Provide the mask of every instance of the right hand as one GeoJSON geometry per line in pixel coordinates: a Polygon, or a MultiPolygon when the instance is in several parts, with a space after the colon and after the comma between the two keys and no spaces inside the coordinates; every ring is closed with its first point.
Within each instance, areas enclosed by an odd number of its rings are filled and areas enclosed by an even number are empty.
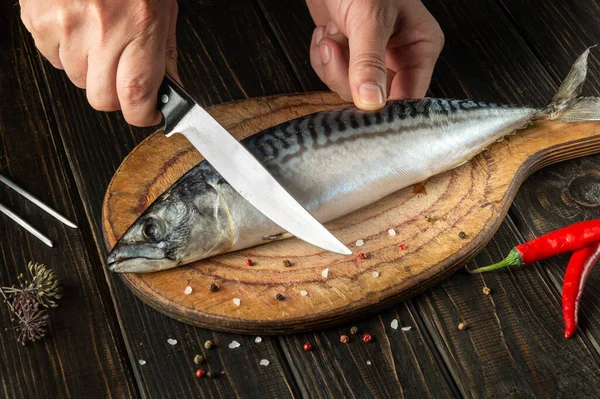
{"type": "Polygon", "coordinates": [[[157,93],[166,71],[178,80],[176,60],[177,56],[175,32],[178,8],[176,0],[20,0],[22,22],[32,35],[39,50],[54,67],[64,70],[71,81],[78,87],[86,89],[87,98],[92,107],[100,111],[113,111],[121,109],[128,123],[138,126],[150,126],[160,122],[161,116],[157,108],[157,93]]]}

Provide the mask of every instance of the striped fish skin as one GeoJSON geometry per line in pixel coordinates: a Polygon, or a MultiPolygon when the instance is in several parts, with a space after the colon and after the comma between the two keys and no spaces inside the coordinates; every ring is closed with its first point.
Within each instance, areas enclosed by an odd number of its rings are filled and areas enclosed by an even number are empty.
{"type": "MultiPolygon", "coordinates": [[[[276,126],[242,140],[243,145],[262,163],[287,190],[321,222],[327,222],[368,205],[394,192],[464,163],[501,138],[530,123],[542,111],[535,108],[449,99],[390,101],[380,112],[365,112],[352,108],[314,113],[276,126]]],[[[282,233],[281,229],[241,197],[207,162],[203,161],[180,179],[155,201],[123,237],[109,257],[110,270],[121,272],[141,272],[161,270],[219,254],[265,243],[265,238],[282,233]],[[138,243],[150,238],[158,243],[147,250],[138,243]],[[144,230],[160,230],[160,237],[148,237],[144,230]]]]}

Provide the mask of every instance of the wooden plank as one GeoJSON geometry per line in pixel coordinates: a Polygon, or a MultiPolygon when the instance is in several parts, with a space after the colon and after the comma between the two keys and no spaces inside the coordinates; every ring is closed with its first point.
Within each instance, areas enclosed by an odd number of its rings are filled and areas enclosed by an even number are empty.
{"type": "MultiPolygon", "coordinates": [[[[500,396],[530,392],[537,396],[553,396],[568,395],[572,389],[584,388],[589,393],[598,388],[600,381],[592,377],[586,389],[577,379],[559,373],[568,370],[570,375],[585,374],[598,368],[597,360],[590,354],[595,352],[587,341],[563,341],[559,314],[550,310],[560,307],[560,299],[550,279],[543,273],[515,274],[511,283],[506,281],[506,275],[487,276],[485,281],[494,291],[490,298],[482,294],[482,278],[458,273],[427,294],[413,299],[420,314],[423,318],[440,354],[462,393],[473,397],[500,396]],[[457,324],[465,319],[474,328],[459,332],[457,324]]],[[[431,94],[459,98],[467,97],[485,101],[502,101],[543,106],[552,97],[557,87],[556,83],[504,16],[501,9],[492,1],[460,1],[451,3],[435,0],[424,2],[441,24],[446,36],[446,46],[435,71],[431,94]]],[[[282,43],[291,43],[293,47],[285,50],[288,58],[301,70],[311,36],[299,37],[285,28],[294,20],[311,21],[303,6],[262,1],[263,9],[282,43]],[[287,15],[304,13],[303,18],[296,15],[292,18],[287,15]]],[[[498,259],[508,246],[520,241],[520,234],[511,227],[509,218],[502,229],[496,234],[495,239],[478,257],[478,264],[498,259]],[[495,242],[505,243],[501,249],[494,247],[495,242]]],[[[311,76],[310,66],[296,76],[311,76]]],[[[309,90],[315,80],[311,79],[302,81],[309,90]]],[[[536,14],[528,14],[522,18],[530,21],[536,14]]],[[[568,69],[574,60],[574,55],[566,63],[568,69]]]]}
{"type": "Polygon", "coordinates": [[[137,391],[106,286],[101,280],[94,248],[91,244],[89,228],[60,143],[56,141],[56,126],[52,116],[47,113],[47,92],[37,84],[40,78],[35,55],[19,19],[19,9],[10,2],[3,2],[0,6],[0,88],[4,101],[0,107],[0,173],[7,176],[54,208],[79,223],[79,229],[68,228],[0,183],[0,201],[54,240],[55,247],[51,249],[4,216],[0,216],[0,285],[10,285],[17,282],[17,276],[21,273],[27,274],[26,266],[29,261],[44,263],[55,271],[64,286],[64,298],[59,301],[59,308],[50,311],[50,330],[46,338],[23,347],[15,341],[14,325],[5,306],[0,311],[0,354],[0,397],[14,398],[35,397],[136,397],[137,391]]]}
{"type": "MultiPolygon", "coordinates": [[[[552,168],[542,170],[532,176],[515,199],[513,213],[515,221],[524,235],[524,239],[530,239],[558,228],[580,221],[600,218],[600,198],[598,193],[600,156],[592,156],[558,164],[552,168]]],[[[600,27],[595,23],[600,16],[600,5],[595,1],[557,1],[550,3],[539,1],[524,2],[506,1],[501,2],[511,17],[520,25],[525,38],[545,65],[556,82],[560,82],[570,69],[567,60],[590,45],[598,43],[600,36],[600,27]],[[530,24],[524,24],[527,16],[536,15],[536,29],[530,24]],[[561,21],[560,25],[556,27],[556,21],[561,21]],[[551,51],[541,51],[544,49],[554,49],[551,51]]],[[[600,338],[600,309],[598,305],[598,290],[600,286],[600,270],[594,269],[588,279],[580,308],[580,337],[585,340],[596,341],[600,338]]],[[[561,289],[566,265],[569,257],[565,255],[541,262],[537,266],[543,273],[547,273],[557,289],[561,289]]],[[[600,92],[600,56],[596,48],[590,53],[593,61],[590,66],[589,83],[584,89],[584,94],[598,96],[600,92]]],[[[555,307],[554,312],[560,314],[560,309],[555,307]]]]}
{"type": "MultiPolygon", "coordinates": [[[[208,330],[191,327],[162,315],[137,300],[116,275],[105,274],[141,394],[154,397],[187,397],[198,396],[229,397],[248,396],[260,386],[260,394],[270,397],[298,396],[299,392],[283,354],[275,338],[264,338],[260,344],[254,344],[253,338],[212,332],[208,330]],[[203,342],[209,338],[217,344],[217,349],[206,352],[209,362],[202,367],[216,371],[225,370],[226,374],[215,380],[195,378],[194,373],[197,367],[193,362],[194,355],[202,351],[203,342]],[[235,339],[243,345],[238,349],[229,349],[227,345],[235,339]],[[271,360],[267,368],[257,363],[263,358],[271,360]],[[166,341],[170,338],[178,340],[174,347],[166,341]]],[[[178,36],[181,75],[187,89],[205,105],[249,97],[292,91],[294,77],[286,71],[284,58],[271,41],[268,30],[250,2],[181,2],[178,36]]],[[[66,150],[102,262],[98,268],[107,273],[104,260],[107,255],[101,233],[101,204],[109,181],[125,156],[153,130],[128,127],[119,113],[97,113],[87,104],[84,93],[73,86],[60,71],[55,71],[46,61],[40,61],[53,103],[53,111],[59,123],[60,139],[66,150]]]]}

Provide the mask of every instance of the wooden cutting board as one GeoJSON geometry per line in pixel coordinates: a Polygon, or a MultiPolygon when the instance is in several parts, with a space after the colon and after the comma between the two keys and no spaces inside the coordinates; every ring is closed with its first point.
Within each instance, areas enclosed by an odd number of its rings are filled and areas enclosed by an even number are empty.
{"type": "MultiPolygon", "coordinates": [[[[600,151],[600,123],[591,122],[570,124],[543,122],[494,145],[465,165],[431,179],[419,187],[410,187],[393,194],[370,206],[327,224],[328,228],[356,253],[348,257],[325,252],[294,238],[274,242],[234,253],[218,256],[181,267],[157,273],[120,275],[124,282],[142,301],[177,320],[212,329],[243,333],[270,334],[292,332],[329,326],[372,314],[413,295],[443,279],[463,266],[466,261],[485,245],[499,226],[521,182],[534,171],[552,163],[600,151]],[[215,293],[208,289],[214,282],[221,288],[215,293]],[[253,266],[246,265],[245,258],[252,258],[253,266]],[[183,293],[188,285],[192,288],[191,294],[183,293]],[[359,259],[358,253],[365,253],[366,259],[359,259]],[[284,260],[291,262],[291,266],[284,267],[284,260]],[[239,306],[234,303],[234,298],[239,298],[239,306]],[[275,299],[280,293],[285,299],[275,299]]],[[[103,205],[103,221],[105,241],[109,250],[148,206],[165,190],[202,159],[182,135],[168,139],[158,131],[149,137],[131,152],[114,176],[108,188],[103,205]]],[[[336,95],[329,93],[310,93],[253,99],[215,106],[208,111],[239,139],[279,123],[320,110],[338,108],[345,105],[336,95]]]]}

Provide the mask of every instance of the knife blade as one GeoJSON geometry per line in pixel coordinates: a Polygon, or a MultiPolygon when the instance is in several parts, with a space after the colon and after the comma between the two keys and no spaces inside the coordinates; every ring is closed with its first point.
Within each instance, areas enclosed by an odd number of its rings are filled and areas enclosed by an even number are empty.
{"type": "Polygon", "coordinates": [[[286,231],[311,244],[329,251],[349,256],[352,252],[319,222],[283,188],[252,154],[209,114],[197,104],[195,100],[170,76],[166,75],[158,93],[158,107],[164,118],[163,132],[169,137],[176,133],[183,134],[190,142],[236,191],[262,213],[286,231]]]}

